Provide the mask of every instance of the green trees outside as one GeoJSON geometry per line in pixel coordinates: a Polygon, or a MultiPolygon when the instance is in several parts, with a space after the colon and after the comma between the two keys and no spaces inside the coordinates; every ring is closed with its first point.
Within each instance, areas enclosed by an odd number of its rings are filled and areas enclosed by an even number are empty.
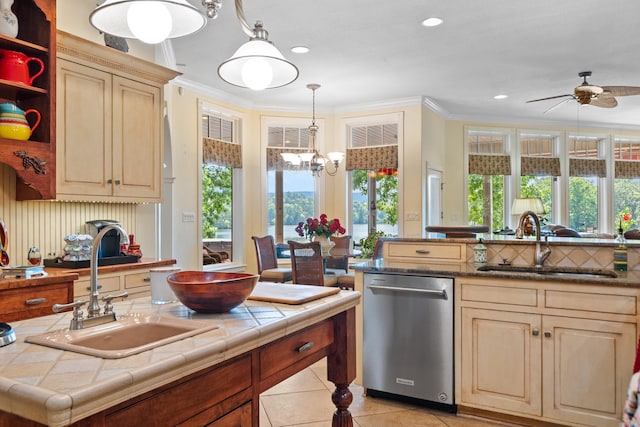
{"type": "Polygon", "coordinates": [[[640,182],[635,179],[616,179],[614,183],[614,210],[616,223],[615,226],[616,231],[619,225],[619,220],[626,214],[630,214],[630,219],[621,223],[625,231],[632,228],[637,228],[638,221],[640,221],[640,182]]]}
{"type": "Polygon", "coordinates": [[[202,218],[203,238],[215,238],[218,228],[230,229],[232,225],[231,207],[232,205],[232,168],[203,163],[202,168],[202,218]]]}
{"type": "Polygon", "coordinates": [[[597,230],[598,226],[598,194],[597,185],[588,179],[581,177],[570,177],[569,182],[569,227],[579,231],[588,231],[597,230]]]}
{"type": "MultiPolygon", "coordinates": [[[[398,210],[397,175],[380,175],[376,177],[376,193],[377,223],[384,224],[396,225],[398,221],[398,210]]],[[[352,175],[353,183],[353,190],[358,191],[364,196],[368,196],[369,186],[369,172],[365,170],[355,170],[352,175]]],[[[367,202],[359,202],[358,204],[354,203],[354,224],[367,224],[368,216],[367,202]]]]}
{"type": "MultiPolygon", "coordinates": [[[[294,192],[285,192],[283,195],[283,224],[294,226],[310,217],[314,217],[314,204],[313,193],[309,194],[294,192]]],[[[275,225],[276,212],[275,211],[275,195],[271,195],[268,200],[268,225],[275,225]]]]}
{"type": "MultiPolygon", "coordinates": [[[[483,192],[484,194],[485,177],[482,175],[469,174],[468,179],[468,202],[469,224],[484,224],[483,214],[485,210],[483,192]]],[[[491,196],[492,198],[491,204],[493,212],[491,225],[493,230],[500,230],[504,228],[504,178],[501,174],[489,177],[491,196]]]]}

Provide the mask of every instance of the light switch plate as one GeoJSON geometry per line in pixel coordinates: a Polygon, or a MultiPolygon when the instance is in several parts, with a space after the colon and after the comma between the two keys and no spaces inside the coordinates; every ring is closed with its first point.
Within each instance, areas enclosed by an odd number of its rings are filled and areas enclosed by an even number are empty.
{"type": "Polygon", "coordinates": [[[182,217],[182,222],[185,223],[191,223],[195,222],[195,213],[193,212],[183,212],[182,217]]]}

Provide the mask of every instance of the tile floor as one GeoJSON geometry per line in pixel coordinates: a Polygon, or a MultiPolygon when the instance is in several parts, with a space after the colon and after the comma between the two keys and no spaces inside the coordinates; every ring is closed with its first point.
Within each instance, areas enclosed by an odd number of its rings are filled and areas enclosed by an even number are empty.
{"type": "MultiPolygon", "coordinates": [[[[335,409],[331,401],[331,394],[334,385],[326,380],[326,358],[261,394],[260,417],[260,427],[326,427],[331,425],[331,417],[335,409]]],[[[354,427],[478,427],[513,426],[509,424],[492,422],[464,417],[458,417],[452,414],[396,401],[379,398],[369,398],[362,396],[363,388],[353,384],[350,389],[353,394],[353,401],[349,408],[354,420],[354,427]]]]}

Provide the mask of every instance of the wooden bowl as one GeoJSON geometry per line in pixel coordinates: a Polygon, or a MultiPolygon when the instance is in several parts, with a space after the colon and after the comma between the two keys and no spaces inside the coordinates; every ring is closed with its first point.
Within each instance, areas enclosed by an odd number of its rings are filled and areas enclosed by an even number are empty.
{"type": "Polygon", "coordinates": [[[227,272],[181,271],[167,276],[167,281],[178,299],[182,304],[195,311],[205,313],[220,313],[227,312],[244,302],[253,290],[258,280],[259,275],[245,273],[227,272]]]}

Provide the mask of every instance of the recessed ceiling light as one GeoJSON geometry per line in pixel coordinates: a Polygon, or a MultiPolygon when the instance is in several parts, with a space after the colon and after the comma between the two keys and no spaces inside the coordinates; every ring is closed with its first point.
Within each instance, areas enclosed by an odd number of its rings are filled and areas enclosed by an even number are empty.
{"type": "Polygon", "coordinates": [[[424,20],[423,20],[421,24],[426,27],[434,27],[442,24],[444,20],[438,17],[431,17],[424,20]]]}
{"type": "Polygon", "coordinates": [[[504,94],[497,94],[499,95],[495,95],[493,98],[497,100],[504,99],[508,98],[508,95],[504,94]]]}
{"type": "Polygon", "coordinates": [[[305,46],[295,46],[291,48],[291,51],[294,53],[300,53],[300,54],[309,52],[309,48],[305,46]]]}

